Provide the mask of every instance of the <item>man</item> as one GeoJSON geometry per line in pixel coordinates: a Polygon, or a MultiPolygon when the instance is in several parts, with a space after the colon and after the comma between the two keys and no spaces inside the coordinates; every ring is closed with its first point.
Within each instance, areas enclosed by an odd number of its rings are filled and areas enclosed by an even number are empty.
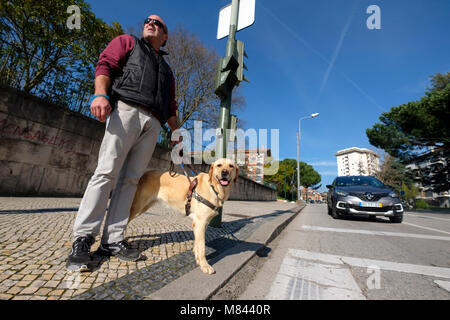
{"type": "Polygon", "coordinates": [[[160,49],[168,40],[168,30],[163,20],[157,15],[150,15],[145,21],[141,40],[131,35],[121,35],[112,40],[100,56],[95,73],[95,94],[91,103],[91,113],[102,122],[106,121],[106,130],[99,152],[97,168],[89,182],[80,206],[74,225],[74,240],[71,252],[68,257],[67,266],[68,270],[83,271],[89,270],[90,248],[95,241],[95,236],[99,234],[102,221],[105,215],[109,196],[113,190],[105,222],[99,251],[104,254],[116,256],[122,260],[135,261],[141,257],[139,251],[131,247],[124,237],[132,202],[138,183],[152,156],[161,127],[166,121],[173,132],[178,128],[176,115],[177,105],[175,101],[175,83],[172,71],[162,56],[166,53],[160,49]]]}

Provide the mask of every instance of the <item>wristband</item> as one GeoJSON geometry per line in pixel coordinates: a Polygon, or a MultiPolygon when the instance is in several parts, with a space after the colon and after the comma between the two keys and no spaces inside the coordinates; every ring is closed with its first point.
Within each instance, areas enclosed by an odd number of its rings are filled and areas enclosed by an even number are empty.
{"type": "Polygon", "coordinates": [[[94,95],[91,99],[91,103],[95,98],[99,97],[103,97],[107,99],[109,102],[109,96],[102,94],[97,94],[99,95],[94,95]]]}

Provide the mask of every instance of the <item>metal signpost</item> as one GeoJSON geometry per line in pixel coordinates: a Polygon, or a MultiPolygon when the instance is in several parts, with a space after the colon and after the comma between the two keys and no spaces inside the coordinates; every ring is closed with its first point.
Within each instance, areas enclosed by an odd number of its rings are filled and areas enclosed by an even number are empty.
{"type": "MultiPolygon", "coordinates": [[[[226,158],[226,148],[229,136],[227,140],[227,129],[231,129],[231,122],[235,125],[235,120],[231,121],[230,116],[230,112],[232,96],[232,90],[243,81],[248,81],[243,74],[243,69],[247,69],[244,63],[244,57],[247,57],[244,48],[244,43],[235,39],[236,32],[249,26],[254,23],[255,4],[255,0],[232,0],[232,4],[220,9],[217,39],[225,38],[228,34],[225,57],[219,59],[216,76],[215,89],[215,93],[220,97],[220,111],[217,131],[216,132],[216,155],[215,159],[226,158]],[[228,26],[228,33],[226,31],[228,26]]],[[[222,209],[220,209],[217,216],[211,220],[210,226],[218,228],[221,227],[222,215],[222,209]]]]}

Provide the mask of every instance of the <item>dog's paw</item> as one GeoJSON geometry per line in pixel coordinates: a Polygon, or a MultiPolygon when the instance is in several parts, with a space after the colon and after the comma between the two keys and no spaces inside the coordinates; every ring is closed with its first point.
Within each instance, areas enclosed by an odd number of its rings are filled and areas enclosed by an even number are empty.
{"type": "Polygon", "coordinates": [[[210,274],[214,274],[215,272],[214,268],[213,268],[208,264],[206,265],[200,266],[201,269],[203,273],[210,274]]]}

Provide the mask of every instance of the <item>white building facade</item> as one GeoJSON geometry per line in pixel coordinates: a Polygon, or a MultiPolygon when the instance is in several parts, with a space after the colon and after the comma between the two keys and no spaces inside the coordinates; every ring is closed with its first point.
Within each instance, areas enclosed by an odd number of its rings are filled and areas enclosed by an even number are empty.
{"type": "Polygon", "coordinates": [[[338,151],[335,155],[337,158],[338,176],[352,176],[356,175],[373,176],[379,171],[379,155],[375,152],[371,150],[363,148],[352,147],[350,148],[338,151]]]}

